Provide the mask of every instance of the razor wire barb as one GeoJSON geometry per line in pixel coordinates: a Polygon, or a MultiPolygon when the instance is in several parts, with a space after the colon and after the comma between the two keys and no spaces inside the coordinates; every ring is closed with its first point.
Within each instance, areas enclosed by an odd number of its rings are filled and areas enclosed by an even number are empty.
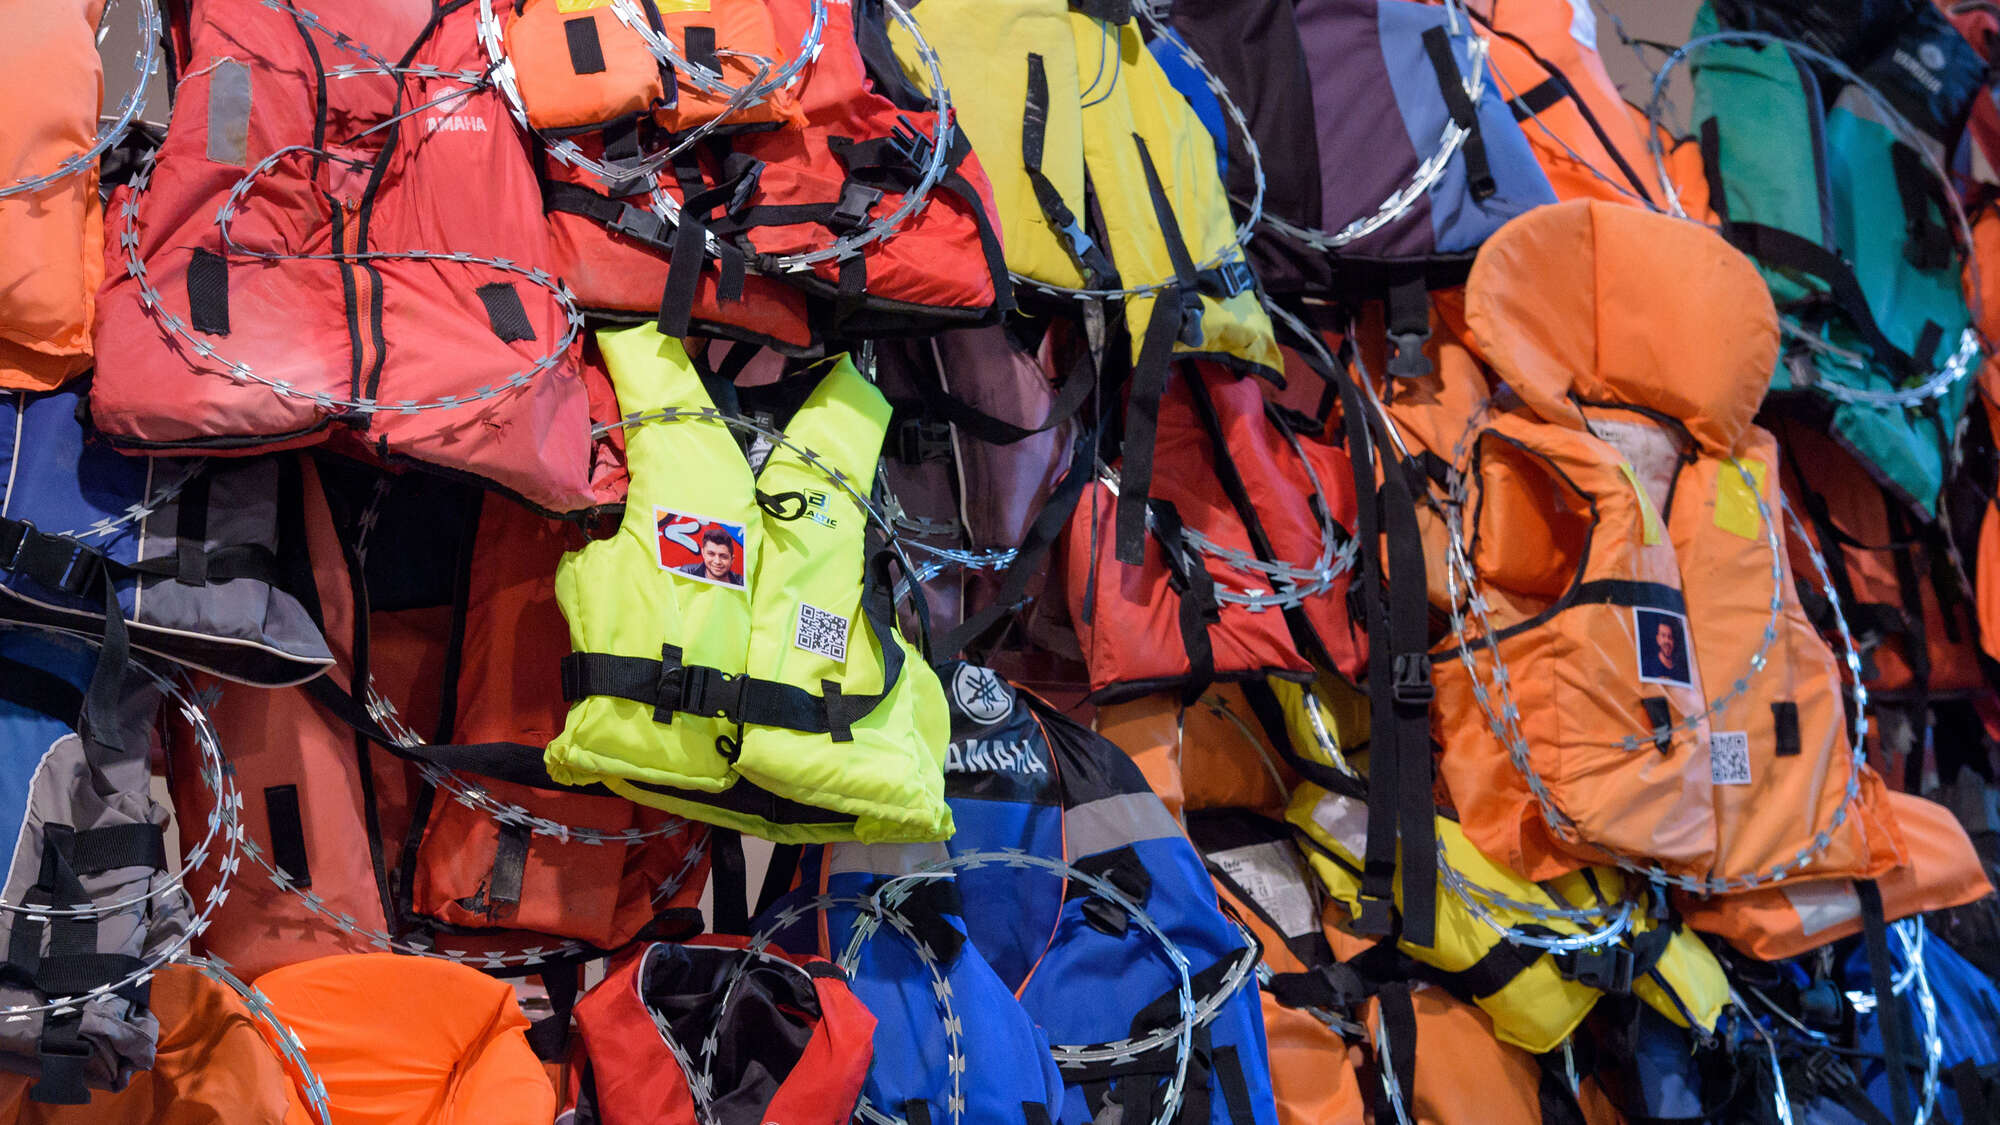
{"type": "MultiPolygon", "coordinates": [[[[89,145],[61,161],[56,168],[44,173],[31,173],[0,185],[0,201],[15,196],[33,194],[95,168],[102,157],[125,138],[148,102],[147,85],[158,67],[161,26],[157,0],[137,0],[139,46],[135,53],[132,80],[108,126],[102,125],[89,145]]],[[[113,5],[107,5],[103,13],[107,15],[113,5]]]]}
{"type": "MultiPolygon", "coordinates": [[[[1673,216],[1689,219],[1667,166],[1661,135],[1665,131],[1662,117],[1668,79],[1675,67],[1691,61],[1695,53],[1708,46],[1776,46],[1795,59],[1803,59],[1860,91],[1897,139],[1920,156],[1925,168],[1938,182],[1969,280],[1970,306],[1977,309],[1981,298],[1981,280],[1969,222],[1951,180],[1934,151],[1936,146],[1890,100],[1844,62],[1799,42],[1764,32],[1726,30],[1697,36],[1671,51],[1654,74],[1648,106],[1648,148],[1663,195],[1673,216]]],[[[1951,355],[1915,385],[1884,391],[1820,380],[1812,388],[1847,404],[1912,410],[1947,394],[1973,371],[1982,345],[1977,328],[1966,328],[1951,355]]],[[[1875,373],[1861,357],[1839,347],[1787,316],[1780,316],[1780,330],[1815,353],[1870,378],[1875,373]]]]}

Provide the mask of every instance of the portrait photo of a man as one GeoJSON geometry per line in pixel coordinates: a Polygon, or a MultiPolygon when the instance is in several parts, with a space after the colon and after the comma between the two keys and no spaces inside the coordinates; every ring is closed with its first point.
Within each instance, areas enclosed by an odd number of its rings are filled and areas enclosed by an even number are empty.
{"type": "Polygon", "coordinates": [[[1692,687],[1691,661],[1688,649],[1686,620],[1682,615],[1663,610],[1634,608],[1635,630],[1638,645],[1640,682],[1665,683],[1686,687],[1692,687]]]}
{"type": "Polygon", "coordinates": [[[740,589],[745,587],[744,526],[740,524],[657,507],[654,513],[658,547],[658,565],[674,574],[712,584],[740,589]]]}

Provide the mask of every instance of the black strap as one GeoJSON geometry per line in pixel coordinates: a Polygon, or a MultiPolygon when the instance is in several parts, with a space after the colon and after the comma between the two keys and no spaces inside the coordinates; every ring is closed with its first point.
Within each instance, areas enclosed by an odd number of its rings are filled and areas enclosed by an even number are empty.
{"type": "Polygon", "coordinates": [[[1391,377],[1417,379],[1429,376],[1433,367],[1423,350],[1430,337],[1430,299],[1427,281],[1420,273],[1396,280],[1387,287],[1384,314],[1388,348],[1386,371],[1391,377]]]}
{"type": "Polygon", "coordinates": [[[1861,910],[1866,952],[1872,986],[1876,999],[1876,1013],[1884,1048],[1885,1064],[1895,1121],[1911,1122],[1913,1104],[1909,1067],[1917,1057],[1912,1051],[1913,1039],[1906,1008],[1895,995],[1893,963],[1887,939],[1887,924],[1879,886],[1874,880],[1856,880],[1854,886],[1861,910]]]}
{"type": "Polygon", "coordinates": [[[1044,61],[1040,54],[1027,54],[1028,77],[1022,128],[1023,166],[1044,217],[1084,276],[1088,288],[1098,289],[1117,288],[1116,270],[1105,252],[1086,232],[1081,221],[1042,169],[1050,97],[1044,61]]]}
{"type": "Polygon", "coordinates": [[[511,282],[492,282],[478,287],[475,292],[485,309],[491,330],[498,339],[504,342],[532,341],[537,337],[518,291],[511,282]]]}
{"type": "Polygon", "coordinates": [[[1654,747],[1658,753],[1664,756],[1671,753],[1672,741],[1673,716],[1668,700],[1661,696],[1648,696],[1640,700],[1651,728],[1654,747]]]}
{"type": "Polygon", "coordinates": [[[1228,1120],[1234,1125],[1253,1125],[1255,1117],[1243,1066],[1236,1046],[1232,1044],[1214,1048],[1211,1053],[1211,1071],[1215,1084],[1220,1087],[1228,1114],[1228,1120]]]}
{"type": "Polygon", "coordinates": [[[1939,186],[1916,149],[1899,141],[1890,145],[1890,160],[1904,214],[1906,240],[1903,251],[1906,261],[1917,270],[1932,272],[1949,269],[1956,247],[1950,228],[1945,225],[1934,203],[1939,186]]]}
{"type": "Polygon", "coordinates": [[[1775,747],[1773,753],[1778,757],[1793,757],[1802,754],[1802,742],[1798,704],[1794,701],[1774,701],[1770,706],[1773,722],[1775,747]]]}
{"type": "Polygon", "coordinates": [[[1518,95],[1510,103],[1516,120],[1524,122],[1554,106],[1570,96],[1570,92],[1565,83],[1553,75],[1518,95]]]}
{"type": "Polygon", "coordinates": [[[1159,542],[1168,572],[1170,589],[1178,596],[1177,618],[1181,639],[1189,661],[1189,672],[1180,694],[1183,706],[1191,705],[1203,695],[1214,680],[1215,666],[1211,630],[1220,624],[1221,617],[1215,582],[1197,553],[1186,541],[1183,524],[1176,507],[1166,500],[1149,500],[1149,530],[1159,542]]]}
{"type": "Polygon", "coordinates": [[[84,692],[59,675],[5,656],[0,656],[0,701],[55,719],[74,730],[79,725],[84,704],[84,692]]]}
{"type": "MultiPolygon", "coordinates": [[[[1385,983],[1378,993],[1378,1017],[1388,1044],[1389,1058],[1403,1106],[1413,1108],[1415,1104],[1415,1074],[1418,1025],[1416,1021],[1410,982],[1402,979],[1385,983]]],[[[1375,1121],[1382,1122],[1400,1120],[1388,1100],[1388,1093],[1383,1083],[1377,1082],[1371,1099],[1376,1103],[1375,1121]]]]}
{"type": "Polygon", "coordinates": [[[209,583],[208,565],[209,555],[207,546],[209,505],[212,477],[206,472],[196,472],[183,486],[176,500],[176,566],[175,579],[179,584],[196,587],[203,586],[209,583]]]}
{"type": "Polygon", "coordinates": [[[760,889],[755,909],[757,916],[762,917],[785,894],[790,890],[798,874],[803,851],[802,844],[779,844],[774,846],[760,889]]]}
{"type": "Polygon", "coordinates": [[[1946,1070],[1947,1079],[1959,1102],[1961,1120],[1965,1122],[1992,1122],[2000,1118],[2000,1102],[1996,1102],[1995,1078],[2000,1069],[1990,1064],[1984,1066],[1972,1061],[1963,1061],[1946,1070]]]}
{"type": "Polygon", "coordinates": [[[187,267],[185,279],[191,324],[196,330],[209,335],[228,336],[230,332],[228,277],[227,258],[204,248],[196,248],[187,267]]]}
{"type": "Polygon", "coordinates": [[[310,888],[311,877],[297,785],[279,785],[264,789],[265,808],[273,860],[280,871],[297,887],[310,888]]]}
{"type": "Polygon", "coordinates": [[[1497,188],[1488,159],[1475,107],[1465,92],[1462,73],[1452,50],[1447,30],[1441,25],[1426,30],[1422,37],[1425,50],[1432,64],[1445,106],[1453,122],[1468,134],[1461,149],[1465,162],[1468,188],[1474,200],[1483,201],[1493,196],[1497,188]]]}
{"type": "Polygon", "coordinates": [[[718,74],[722,73],[717,47],[717,30],[711,26],[694,25],[684,28],[684,55],[691,62],[718,74]]]}
{"type": "Polygon", "coordinates": [[[711,826],[709,833],[709,847],[711,859],[711,890],[712,932],[746,937],[749,933],[750,914],[748,905],[747,866],[740,833],[733,829],[711,826]]]}
{"type": "Polygon", "coordinates": [[[574,73],[580,76],[606,72],[606,65],[595,21],[590,15],[583,15],[564,20],[564,30],[568,53],[574,73]]]}
{"type": "Polygon", "coordinates": [[[572,960],[547,967],[540,974],[551,1009],[550,1014],[534,1021],[525,1033],[528,1042],[538,1059],[544,1062],[564,1062],[568,1053],[571,1020],[576,999],[581,989],[583,964],[579,961],[572,960]]]}
{"type": "Polygon", "coordinates": [[[485,897],[489,911],[496,916],[511,912],[520,905],[525,879],[525,868],[532,841],[532,831],[526,823],[500,823],[497,827],[494,859],[489,872],[485,897]]]}
{"type": "Polygon", "coordinates": [[[931,1125],[932,1119],[928,1103],[921,1099],[909,1099],[902,1104],[901,1108],[904,1119],[907,1125],[931,1125]]]}

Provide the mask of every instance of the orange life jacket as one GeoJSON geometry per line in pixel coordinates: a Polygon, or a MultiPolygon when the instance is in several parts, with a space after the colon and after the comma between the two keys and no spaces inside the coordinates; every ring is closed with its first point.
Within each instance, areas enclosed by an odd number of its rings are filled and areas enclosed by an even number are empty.
{"type": "Polygon", "coordinates": [[[466,966],[436,959],[379,953],[325,957],[266,972],[253,983],[268,999],[277,1018],[295,1033],[313,1070],[325,1085],[333,1121],[346,1125],[548,1125],[557,1109],[554,1090],[527,1040],[528,1023],[511,986],[466,966]]]}
{"type": "Polygon", "coordinates": [[[1801,874],[1867,877],[1886,872],[1900,856],[1880,782],[1849,746],[1837,661],[1800,606],[1783,545],[1774,442],[1750,423],[1776,355],[1776,317],[1753,266],[1709,230],[1633,208],[1579,201],[1540,209],[1512,222],[1483,247],[1465,292],[1467,335],[1461,344],[1483,367],[1441,354],[1434,374],[1397,385],[1389,411],[1429,456],[1461,470],[1470,488],[1464,533],[1486,620],[1467,614],[1476,680],[1450,636],[1433,649],[1440,776],[1471,840],[1487,855],[1532,879],[1549,879],[1593,862],[1618,862],[1716,886],[1714,881],[1801,874]],[[1702,280],[1662,292],[1652,279],[1670,263],[1674,276],[1702,280]],[[1519,735],[1514,749],[1495,734],[1488,709],[1519,735]],[[1538,798],[1515,751],[1547,788],[1538,798]],[[1489,398],[1488,370],[1512,395],[1489,398]],[[1493,664],[1496,649],[1507,670],[1504,696],[1493,664]]]}
{"type": "MultiPolygon", "coordinates": [[[[1561,1052],[1537,1056],[1494,1039],[1487,1016],[1472,1005],[1455,999],[1439,987],[1391,987],[1369,1003],[1365,1015],[1372,1048],[1386,1032],[1387,1057],[1408,1121],[1425,1125],[1545,1125],[1581,1120],[1588,1125],[1618,1125],[1623,1121],[1586,1065],[1577,1066],[1582,1079],[1574,1092],[1567,1083],[1561,1052]]],[[[1370,1063],[1363,1071],[1364,1088],[1369,1090],[1376,1123],[1398,1121],[1382,1084],[1384,1052],[1371,1048],[1370,1063]]]]}
{"type": "MultiPolygon", "coordinates": [[[[1853,879],[1803,881],[1729,895],[1704,898],[1678,896],[1676,904],[1689,927],[1721,936],[1742,952],[1768,961],[1792,957],[1863,931],[1863,909],[1853,879]]],[[[1971,903],[1993,893],[1982,862],[1964,827],[1948,808],[1926,799],[1899,792],[1886,793],[1886,803],[1893,810],[1908,859],[1876,880],[1886,919],[1890,921],[1971,903]]]]}
{"type": "MultiPolygon", "coordinates": [[[[0,244],[9,248],[0,258],[0,388],[47,390],[89,366],[94,295],[103,275],[102,212],[98,204],[98,168],[94,159],[52,183],[0,197],[0,244]]],[[[11,6],[0,20],[0,75],[6,75],[11,118],[0,132],[0,191],[54,174],[89,150],[97,133],[102,71],[95,33],[105,5],[103,0],[64,0],[11,6]]]]}

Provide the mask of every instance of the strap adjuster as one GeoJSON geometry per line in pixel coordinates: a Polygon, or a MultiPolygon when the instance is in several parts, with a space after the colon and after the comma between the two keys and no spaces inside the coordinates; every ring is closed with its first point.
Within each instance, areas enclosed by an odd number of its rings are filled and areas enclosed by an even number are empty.
{"type": "Polygon", "coordinates": [[[741,719],[745,689],[750,678],[747,674],[733,675],[709,666],[680,664],[680,649],[665,645],[656,689],[654,719],[664,725],[670,725],[672,714],[681,713],[708,718],[741,719]]]}
{"type": "Polygon", "coordinates": [[[666,248],[666,222],[647,209],[624,203],[617,217],[608,226],[610,231],[657,248],[666,248]]]}
{"type": "Polygon", "coordinates": [[[891,131],[889,139],[893,148],[908,161],[912,167],[920,172],[927,167],[934,148],[933,140],[923,133],[907,115],[897,114],[897,124],[891,131]]]}
{"type": "Polygon", "coordinates": [[[905,464],[918,465],[933,461],[949,461],[953,452],[951,425],[945,421],[912,416],[897,423],[891,457],[905,464]]]}
{"type": "Polygon", "coordinates": [[[1395,702],[1416,706],[1427,706],[1434,700],[1435,692],[1431,672],[1431,663],[1426,653],[1402,653],[1395,656],[1393,667],[1392,686],[1395,702]]]}
{"type": "Polygon", "coordinates": [[[1605,993],[1617,995],[1628,994],[1631,990],[1636,960],[1631,949],[1622,945],[1614,945],[1602,949],[1576,952],[1569,959],[1564,974],[1570,979],[1605,993]]]}
{"type": "Polygon", "coordinates": [[[869,212],[883,197],[883,191],[849,179],[843,185],[841,199],[829,218],[826,225],[837,233],[846,233],[859,228],[867,222],[869,212]]]}
{"type": "Polygon", "coordinates": [[[20,571],[30,538],[37,534],[34,524],[25,520],[0,520],[0,556],[4,556],[4,560],[0,560],[0,569],[12,573],[20,571]],[[9,536],[13,536],[11,544],[6,543],[9,536]]]}

